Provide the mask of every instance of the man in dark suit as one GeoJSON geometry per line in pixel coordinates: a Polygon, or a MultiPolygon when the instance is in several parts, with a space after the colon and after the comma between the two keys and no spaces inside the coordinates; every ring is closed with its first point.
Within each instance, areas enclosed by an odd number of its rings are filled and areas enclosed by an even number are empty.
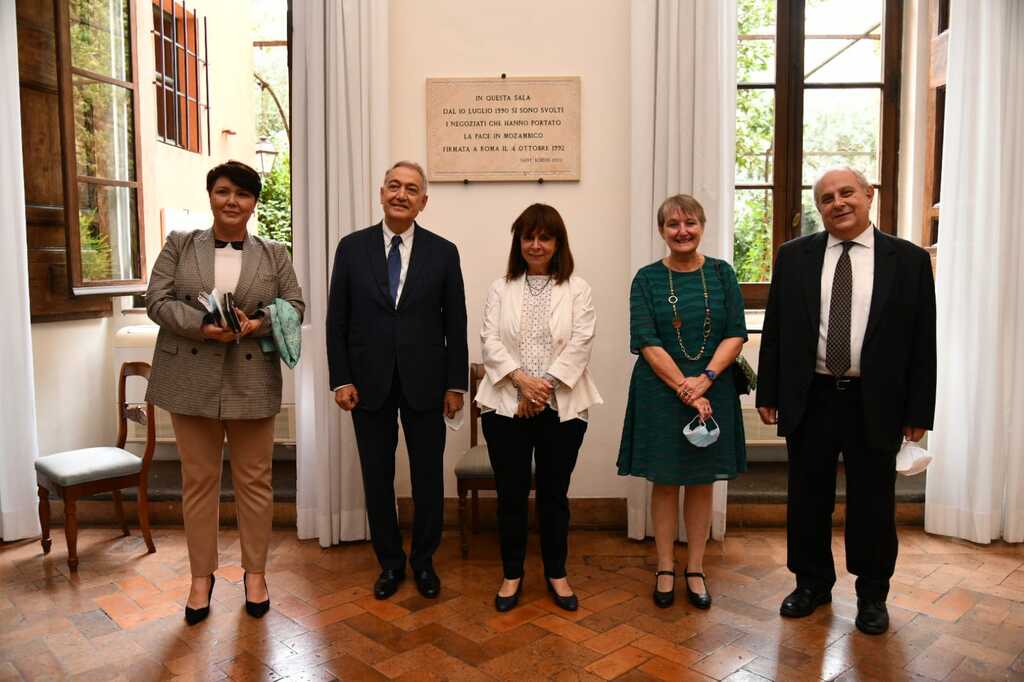
{"type": "Polygon", "coordinates": [[[391,596],[404,578],[406,557],[397,523],[394,489],[395,453],[398,441],[397,417],[400,413],[409,456],[414,514],[410,563],[419,593],[432,598],[440,593],[440,580],[432,566],[432,556],[440,543],[443,520],[443,456],[445,440],[444,414],[451,418],[463,407],[463,395],[468,386],[467,321],[463,283],[457,247],[414,222],[427,203],[427,181],[420,165],[402,160],[388,170],[379,194],[384,213],[383,222],[347,235],[338,243],[331,282],[327,318],[327,340],[330,380],[337,404],[352,415],[361,464],[372,543],[382,570],[373,591],[378,600],[391,596]]]}
{"type": "Polygon", "coordinates": [[[847,483],[846,527],[845,533],[847,569],[856,576],[857,628],[870,635],[885,632],[889,623],[885,603],[899,548],[895,524],[895,457],[904,438],[917,442],[933,424],[936,380],[935,295],[929,256],[920,247],[881,232],[868,222],[874,189],[860,172],[845,166],[825,172],[814,186],[815,201],[826,230],[783,244],[776,258],[762,336],[756,404],[765,424],[778,424],[779,435],[786,436],[789,460],[787,524],[788,567],[796,576],[797,588],[781,602],[781,615],[802,618],[829,601],[836,577],[831,550],[831,518],[835,502],[837,457],[842,451],[847,483]]]}

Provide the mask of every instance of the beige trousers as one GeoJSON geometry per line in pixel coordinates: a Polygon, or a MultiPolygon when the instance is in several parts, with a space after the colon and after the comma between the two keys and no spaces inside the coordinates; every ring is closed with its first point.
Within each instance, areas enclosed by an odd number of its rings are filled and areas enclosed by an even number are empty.
{"type": "Polygon", "coordinates": [[[226,433],[229,449],[231,470],[240,538],[242,566],[247,572],[264,573],[272,524],[273,500],[271,473],[274,417],[249,420],[221,420],[187,415],[171,414],[181,463],[183,485],[182,500],[186,538],[192,575],[197,578],[211,575],[218,566],[218,540],[220,489],[223,444],[226,433]]]}

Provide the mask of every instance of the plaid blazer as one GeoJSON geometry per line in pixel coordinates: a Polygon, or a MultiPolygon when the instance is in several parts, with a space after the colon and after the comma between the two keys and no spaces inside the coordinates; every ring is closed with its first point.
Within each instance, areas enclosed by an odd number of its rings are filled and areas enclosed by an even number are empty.
{"type": "MultiPolygon", "coordinates": [[[[260,419],[280,412],[282,382],[280,360],[276,351],[262,352],[258,338],[272,333],[269,314],[265,314],[262,327],[236,344],[206,340],[200,332],[205,311],[198,299],[199,293],[212,291],[214,284],[214,237],[212,229],[190,232],[171,232],[152,270],[146,297],[147,315],[160,326],[146,398],[172,413],[223,419],[260,419]]],[[[245,240],[241,270],[235,293],[236,305],[249,316],[270,306],[276,297],[287,300],[302,317],[305,307],[289,253],[285,245],[249,234],[245,240]]]]}

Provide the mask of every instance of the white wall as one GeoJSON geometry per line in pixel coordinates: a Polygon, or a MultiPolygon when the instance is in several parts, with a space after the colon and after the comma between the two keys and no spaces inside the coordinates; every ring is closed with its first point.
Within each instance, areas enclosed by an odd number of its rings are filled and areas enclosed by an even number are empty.
{"type": "MultiPolygon", "coordinates": [[[[629,376],[633,361],[628,351],[629,242],[628,237],[629,168],[629,3],[625,0],[523,0],[513,3],[485,0],[469,4],[455,0],[392,0],[390,9],[391,71],[391,154],[394,159],[409,158],[426,162],[425,79],[429,77],[508,76],[580,76],[582,85],[582,169],[580,182],[534,184],[520,183],[431,184],[427,209],[419,217],[424,226],[455,242],[459,246],[467,292],[471,361],[480,361],[479,334],[484,299],[489,283],[503,274],[508,255],[511,223],[526,206],[538,201],[558,208],[566,223],[578,273],[592,285],[598,316],[598,329],[591,369],[606,403],[590,410],[590,423],[570,494],[577,497],[623,497],[623,480],[616,475],[615,466],[629,376]]],[[[446,456],[446,495],[455,495],[454,464],[468,444],[468,429],[449,434],[446,456]]],[[[398,495],[409,495],[407,460],[403,452],[399,457],[398,495]]]]}

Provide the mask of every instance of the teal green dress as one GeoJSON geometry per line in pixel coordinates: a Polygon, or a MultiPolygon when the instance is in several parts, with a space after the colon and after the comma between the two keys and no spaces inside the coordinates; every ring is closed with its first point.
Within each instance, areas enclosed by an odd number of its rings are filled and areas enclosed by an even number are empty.
{"type": "Polygon", "coordinates": [[[674,393],[654,372],[640,353],[641,348],[651,346],[663,347],[675,361],[685,376],[693,377],[705,369],[722,339],[734,337],[747,338],[742,297],[734,270],[724,261],[707,257],[702,268],[708,291],[711,313],[711,330],[703,355],[696,361],[685,359],[673,327],[673,310],[668,300],[670,275],[679,301],[675,304],[683,324],[679,334],[690,357],[697,355],[703,341],[704,297],[700,271],[686,273],[672,272],[660,261],[641,268],[633,279],[630,298],[630,349],[638,355],[632,374],[617,465],[619,475],[639,476],[659,484],[694,485],[732,479],[746,470],[745,436],[739,399],[734,387],[731,367],[723,372],[705,393],[721,431],[719,439],[707,448],[694,447],[683,435],[682,428],[696,416],[696,410],[683,404],[674,393]]]}

